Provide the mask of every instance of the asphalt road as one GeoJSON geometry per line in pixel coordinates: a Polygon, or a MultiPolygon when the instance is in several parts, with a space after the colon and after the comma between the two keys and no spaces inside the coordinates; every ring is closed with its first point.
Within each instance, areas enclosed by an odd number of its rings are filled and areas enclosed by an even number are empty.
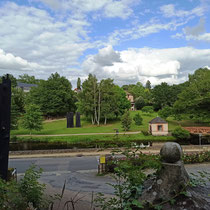
{"type": "MultiPolygon", "coordinates": [[[[62,188],[66,179],[66,189],[73,191],[90,192],[100,192],[109,194],[113,194],[113,188],[106,183],[114,183],[113,177],[107,176],[97,176],[98,156],[81,156],[83,157],[49,158],[38,158],[16,159],[9,159],[9,167],[17,168],[19,179],[23,174],[29,166],[34,163],[37,167],[44,169],[41,177],[39,181],[50,184],[53,188],[62,188]]],[[[195,173],[199,170],[204,170],[210,173],[210,163],[205,164],[199,164],[185,165],[187,171],[190,173],[192,172],[195,173]]],[[[210,183],[207,184],[210,186],[210,183]]]]}
{"type": "Polygon", "coordinates": [[[41,182],[50,184],[53,188],[62,188],[66,179],[66,189],[74,191],[91,192],[101,192],[109,194],[113,194],[113,188],[105,183],[114,183],[114,180],[109,176],[97,176],[98,156],[83,156],[81,157],[77,157],[55,158],[40,158],[18,159],[9,159],[9,167],[17,168],[18,175],[19,179],[27,169],[33,164],[43,169],[42,175],[40,179],[41,182]]]}

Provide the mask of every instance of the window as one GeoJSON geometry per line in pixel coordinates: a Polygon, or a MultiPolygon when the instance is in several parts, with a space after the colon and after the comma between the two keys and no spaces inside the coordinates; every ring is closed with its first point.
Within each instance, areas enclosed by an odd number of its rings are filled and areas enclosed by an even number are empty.
{"type": "Polygon", "coordinates": [[[158,125],[157,128],[158,131],[163,131],[163,126],[162,125],[158,125]]]}

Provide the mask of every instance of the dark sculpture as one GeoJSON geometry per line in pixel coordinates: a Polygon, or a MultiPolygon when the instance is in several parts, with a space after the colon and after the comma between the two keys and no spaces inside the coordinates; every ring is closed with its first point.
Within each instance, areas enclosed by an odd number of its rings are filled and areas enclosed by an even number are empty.
{"type": "Polygon", "coordinates": [[[11,82],[7,74],[7,78],[3,78],[2,84],[0,84],[0,177],[5,180],[7,180],[8,166],[9,145],[10,135],[10,120],[11,100],[11,82]]]}
{"type": "Polygon", "coordinates": [[[76,127],[81,127],[80,114],[78,111],[76,114],[76,127]]]}
{"type": "Polygon", "coordinates": [[[74,126],[74,113],[73,112],[69,112],[68,114],[67,112],[67,128],[73,128],[74,126]]]}

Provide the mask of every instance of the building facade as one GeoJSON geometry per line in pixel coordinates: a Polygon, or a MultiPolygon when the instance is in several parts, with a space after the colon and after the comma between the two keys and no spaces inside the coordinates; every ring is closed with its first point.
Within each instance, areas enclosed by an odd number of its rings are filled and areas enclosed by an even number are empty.
{"type": "Polygon", "coordinates": [[[164,136],[168,135],[168,122],[167,122],[161,118],[159,117],[157,117],[153,119],[149,122],[149,131],[152,135],[157,136],[164,136]]]}

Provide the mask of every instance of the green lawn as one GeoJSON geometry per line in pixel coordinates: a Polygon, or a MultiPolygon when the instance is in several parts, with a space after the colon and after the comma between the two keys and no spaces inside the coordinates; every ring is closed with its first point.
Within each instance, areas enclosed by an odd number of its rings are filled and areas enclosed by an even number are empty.
{"type": "MultiPolygon", "coordinates": [[[[87,121],[82,117],[81,118],[81,123],[82,127],[80,128],[66,128],[66,119],[61,119],[49,122],[50,121],[45,121],[44,124],[43,129],[40,131],[32,131],[32,134],[43,135],[64,134],[70,134],[89,133],[111,133],[116,131],[113,129],[119,129],[119,132],[123,132],[121,125],[121,123],[119,120],[113,121],[108,121],[107,125],[101,124],[100,126],[94,125],[87,121]]],[[[130,113],[132,118],[136,113],[140,113],[140,114],[143,118],[143,125],[139,126],[135,126],[134,120],[132,123],[131,127],[129,131],[143,131],[141,130],[147,131],[148,129],[148,122],[154,118],[157,117],[158,114],[155,112],[150,115],[145,114],[140,111],[131,111],[130,113]]],[[[169,131],[171,131],[180,124],[186,126],[198,126],[200,125],[193,123],[195,122],[188,121],[184,121],[178,122],[174,120],[170,117],[167,121],[169,122],[169,131]]],[[[13,135],[20,135],[29,134],[29,131],[24,129],[20,127],[18,130],[15,130],[11,131],[12,136],[13,135]]]]}
{"type": "MultiPolygon", "coordinates": [[[[123,132],[120,121],[119,120],[113,121],[108,121],[107,125],[104,125],[102,121],[101,126],[93,125],[82,117],[81,118],[81,123],[82,127],[80,128],[66,128],[66,119],[62,119],[50,122],[44,122],[43,130],[39,131],[32,131],[32,134],[40,134],[44,135],[59,134],[69,134],[88,133],[106,133],[115,132],[114,129],[119,129],[119,132],[123,132]]],[[[143,125],[139,126],[135,125],[134,121],[132,122],[131,129],[128,131],[134,131],[147,130],[148,128],[148,122],[152,119],[157,116],[157,112],[150,115],[152,116],[143,115],[140,111],[133,111],[131,112],[130,112],[132,117],[138,112],[142,115],[143,119],[143,125]]],[[[29,131],[20,127],[18,128],[20,129],[11,131],[11,135],[29,134],[29,131]]]]}

